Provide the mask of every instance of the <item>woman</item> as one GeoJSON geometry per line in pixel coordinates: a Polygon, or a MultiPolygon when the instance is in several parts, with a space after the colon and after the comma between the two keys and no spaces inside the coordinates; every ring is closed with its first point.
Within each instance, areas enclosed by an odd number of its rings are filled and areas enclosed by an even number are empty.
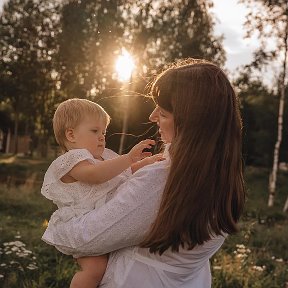
{"type": "MultiPolygon", "coordinates": [[[[101,287],[106,288],[119,287],[132,288],[189,287],[204,288],[212,286],[209,259],[221,246],[227,235],[237,231],[237,223],[243,209],[245,198],[242,171],[241,148],[241,121],[237,99],[233,89],[223,71],[212,63],[202,60],[190,59],[169,68],[159,75],[152,84],[150,93],[157,104],[149,119],[159,126],[159,132],[164,142],[171,143],[166,155],[166,160],[145,167],[139,170],[127,181],[118,188],[113,198],[99,209],[88,213],[84,219],[73,219],[73,229],[69,226],[66,233],[74,233],[72,229],[82,230],[81,237],[74,237],[72,244],[85,251],[94,251],[95,256],[111,252],[108,264],[101,287]]],[[[58,229],[66,229],[62,226],[58,229]]]]}

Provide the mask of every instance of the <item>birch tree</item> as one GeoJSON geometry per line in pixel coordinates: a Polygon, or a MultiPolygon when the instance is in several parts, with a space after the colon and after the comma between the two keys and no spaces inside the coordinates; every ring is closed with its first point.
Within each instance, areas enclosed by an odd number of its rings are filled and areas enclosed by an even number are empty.
{"type": "Polygon", "coordinates": [[[247,17],[245,25],[247,29],[247,36],[249,37],[256,33],[258,38],[261,42],[261,46],[255,54],[255,61],[252,63],[256,69],[261,69],[274,63],[280,63],[280,70],[276,76],[280,96],[279,101],[277,137],[274,149],[273,164],[269,179],[269,190],[268,207],[274,206],[279,158],[279,153],[282,141],[283,119],[284,110],[285,90],[287,78],[287,73],[288,33],[288,0],[241,0],[242,3],[246,4],[250,11],[247,17]],[[269,41],[273,42],[269,46],[269,41]]]}

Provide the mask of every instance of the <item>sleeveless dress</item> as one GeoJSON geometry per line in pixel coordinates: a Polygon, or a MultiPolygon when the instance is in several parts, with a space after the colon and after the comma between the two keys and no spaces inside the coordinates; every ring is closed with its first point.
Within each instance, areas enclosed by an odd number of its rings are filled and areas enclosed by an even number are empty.
{"type": "MultiPolygon", "coordinates": [[[[66,174],[78,163],[85,160],[96,165],[102,162],[101,160],[95,159],[89,151],[85,149],[73,149],[62,155],[52,162],[45,175],[42,187],[41,192],[47,199],[52,200],[54,204],[56,204],[58,208],[52,215],[49,221],[48,226],[42,237],[42,240],[49,244],[55,246],[57,249],[57,241],[56,239],[60,237],[67,245],[70,248],[61,252],[66,254],[73,255],[77,247],[70,240],[69,235],[61,234],[61,231],[54,229],[58,224],[63,223],[69,229],[70,220],[75,217],[79,218],[92,210],[97,209],[103,205],[110,198],[111,198],[117,187],[127,179],[131,174],[131,170],[127,169],[119,175],[106,182],[99,184],[89,184],[77,181],[72,183],[62,183],[61,178],[66,174]]],[[[104,160],[115,158],[118,154],[109,149],[105,149],[102,156],[104,160]]],[[[77,254],[77,258],[81,255],[77,254]]]]}

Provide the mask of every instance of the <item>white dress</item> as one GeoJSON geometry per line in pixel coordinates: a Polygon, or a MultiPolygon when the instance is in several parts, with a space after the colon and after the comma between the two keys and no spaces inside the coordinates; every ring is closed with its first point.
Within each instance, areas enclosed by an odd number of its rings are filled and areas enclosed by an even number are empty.
{"type": "MultiPolygon", "coordinates": [[[[45,175],[42,187],[41,192],[45,197],[51,200],[56,204],[58,208],[52,215],[49,221],[48,226],[42,238],[47,244],[54,245],[57,249],[57,241],[58,237],[65,241],[66,245],[70,248],[69,251],[60,251],[66,254],[73,255],[77,252],[74,251],[77,247],[73,241],[70,241],[70,237],[61,233],[61,231],[55,229],[55,225],[63,222],[68,229],[70,221],[73,217],[81,217],[93,209],[97,209],[106,203],[107,198],[111,198],[117,187],[131,175],[131,171],[129,168],[119,175],[101,184],[93,185],[77,181],[72,183],[62,183],[61,178],[69,172],[75,165],[84,160],[86,160],[96,165],[102,161],[95,159],[89,151],[85,149],[73,149],[60,156],[51,163],[45,175]]],[[[117,153],[105,148],[102,157],[105,160],[114,158],[118,156],[117,153]]]]}
{"type": "Polygon", "coordinates": [[[63,223],[55,226],[62,232],[56,235],[67,235],[67,237],[57,237],[57,244],[67,251],[65,240],[69,235],[77,247],[78,253],[90,255],[98,255],[110,253],[108,265],[100,287],[105,288],[205,288],[211,287],[211,277],[209,259],[221,246],[225,238],[221,236],[215,236],[209,241],[191,250],[180,249],[179,254],[168,250],[161,255],[150,254],[147,249],[136,247],[143,239],[156,215],[169,170],[169,159],[145,167],[139,170],[134,174],[118,188],[114,197],[103,206],[86,214],[82,217],[75,217],[70,220],[70,225],[66,227],[63,223]]]}

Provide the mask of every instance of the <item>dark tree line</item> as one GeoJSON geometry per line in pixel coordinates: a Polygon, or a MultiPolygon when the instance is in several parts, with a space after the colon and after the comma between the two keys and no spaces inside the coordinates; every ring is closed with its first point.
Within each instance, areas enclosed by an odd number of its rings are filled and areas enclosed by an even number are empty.
{"type": "MultiPolygon", "coordinates": [[[[202,57],[224,65],[225,54],[221,44],[222,38],[213,36],[214,20],[208,11],[212,1],[189,1],[179,0],[171,2],[163,1],[110,1],[98,0],[67,1],[63,3],[59,1],[10,0],[4,5],[0,20],[0,51],[1,55],[0,72],[0,98],[3,107],[9,105],[13,114],[12,119],[14,123],[13,131],[17,138],[18,133],[24,133],[23,129],[19,129],[19,123],[25,122],[25,132],[31,134],[33,141],[33,147],[40,149],[43,156],[47,153],[47,145],[52,137],[51,124],[51,117],[57,104],[62,100],[73,97],[87,98],[102,102],[115,120],[111,128],[117,131],[123,112],[119,107],[120,97],[113,102],[105,97],[119,94],[120,85],[114,75],[114,67],[115,59],[123,47],[132,52],[136,57],[137,70],[134,74],[133,85],[128,89],[141,93],[152,75],[166,64],[178,58],[187,57],[202,57]]],[[[139,104],[138,97],[131,97],[135,108],[131,117],[130,130],[135,132],[133,120],[146,119],[150,106],[139,104]]],[[[17,152],[17,144],[14,151],[17,152]]]]}

